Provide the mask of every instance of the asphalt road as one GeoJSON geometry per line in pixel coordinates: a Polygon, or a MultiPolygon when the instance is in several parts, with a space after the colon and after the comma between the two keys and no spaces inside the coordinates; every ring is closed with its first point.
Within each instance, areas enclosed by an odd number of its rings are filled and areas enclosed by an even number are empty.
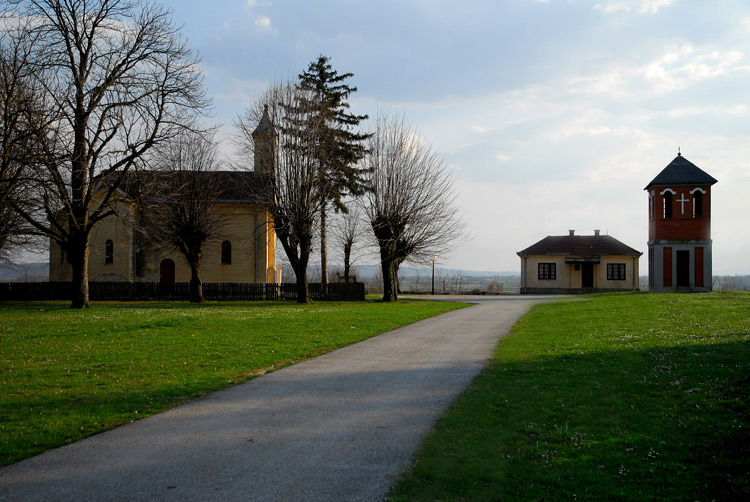
{"type": "Polygon", "coordinates": [[[450,404],[481,370],[501,337],[535,303],[549,299],[544,297],[477,297],[477,305],[428,319],[258,378],[151,417],[0,469],[0,501],[48,500],[63,501],[191,500],[212,501],[382,501],[397,476],[407,467],[424,436],[450,404]]]}

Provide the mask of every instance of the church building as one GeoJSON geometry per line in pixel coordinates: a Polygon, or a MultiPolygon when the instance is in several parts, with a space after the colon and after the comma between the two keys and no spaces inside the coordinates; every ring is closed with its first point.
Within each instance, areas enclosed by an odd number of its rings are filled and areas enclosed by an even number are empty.
{"type": "MultiPolygon", "coordinates": [[[[278,136],[266,110],[252,135],[254,146],[254,169],[250,171],[213,171],[199,174],[212,177],[220,187],[213,209],[221,218],[221,230],[204,244],[201,262],[201,278],[204,283],[281,283],[282,266],[276,264],[276,236],[271,215],[258,198],[268,178],[275,175],[278,136]]],[[[139,195],[139,183],[147,184],[161,173],[141,171],[125,178],[115,197],[109,203],[114,214],[96,223],[91,232],[88,270],[89,280],[95,282],[158,282],[164,284],[188,282],[191,276],[190,267],[183,255],[172,246],[160,244],[152,239],[148,228],[142,224],[144,211],[154,211],[147,205],[142,204],[139,195]]],[[[72,275],[72,266],[68,255],[55,240],[50,240],[49,281],[70,282],[72,275]]]]}
{"type": "Polygon", "coordinates": [[[703,292],[712,290],[712,245],[710,225],[711,221],[711,186],[718,181],[686,159],[679,152],[677,157],[658,174],[644,189],[648,192],[649,208],[649,232],[648,249],[649,271],[649,290],[657,292],[672,291],[690,291],[703,292]]]}

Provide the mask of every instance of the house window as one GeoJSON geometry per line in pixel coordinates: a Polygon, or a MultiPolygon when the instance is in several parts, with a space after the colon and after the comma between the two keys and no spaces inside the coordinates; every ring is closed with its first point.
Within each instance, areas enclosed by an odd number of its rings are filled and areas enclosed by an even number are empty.
{"type": "Polygon", "coordinates": [[[109,239],[107,239],[105,245],[105,264],[113,264],[113,241],[109,239]]]}
{"type": "Polygon", "coordinates": [[[221,264],[232,264],[232,250],[231,241],[226,240],[221,243],[221,264]]]}
{"type": "Polygon", "coordinates": [[[556,280],[556,263],[538,263],[538,280],[556,280]]]}
{"type": "Polygon", "coordinates": [[[663,211],[663,215],[665,219],[672,218],[673,216],[673,195],[671,191],[666,191],[663,195],[663,205],[664,203],[663,211]]]}
{"type": "Polygon", "coordinates": [[[607,280],[626,280],[626,264],[607,264],[607,280]]]}

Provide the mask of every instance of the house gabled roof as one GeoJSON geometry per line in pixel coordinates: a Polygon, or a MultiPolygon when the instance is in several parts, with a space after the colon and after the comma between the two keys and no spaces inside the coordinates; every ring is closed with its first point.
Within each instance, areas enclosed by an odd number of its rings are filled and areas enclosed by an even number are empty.
{"type": "Polygon", "coordinates": [[[574,235],[566,236],[549,236],[516,254],[520,256],[527,255],[561,255],[584,256],[627,255],[640,256],[642,253],[628,246],[611,236],[607,235],[582,236],[574,235]]]}
{"type": "Polygon", "coordinates": [[[713,185],[718,181],[683,157],[679,152],[676,158],[668,165],[646,186],[644,190],[649,190],[652,186],[659,185],[675,186],[676,185],[713,185]]]}

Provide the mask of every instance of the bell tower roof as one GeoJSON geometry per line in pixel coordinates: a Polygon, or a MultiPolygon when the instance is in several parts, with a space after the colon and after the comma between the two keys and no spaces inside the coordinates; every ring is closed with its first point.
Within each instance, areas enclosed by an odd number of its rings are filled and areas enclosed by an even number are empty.
{"type": "Polygon", "coordinates": [[[673,186],[680,185],[713,185],[718,181],[686,159],[679,152],[676,158],[668,165],[646,186],[644,190],[649,190],[652,186],[659,185],[669,185],[673,186]]]}
{"type": "Polygon", "coordinates": [[[263,114],[256,129],[252,132],[252,136],[261,135],[267,135],[271,136],[275,135],[275,130],[272,122],[269,116],[268,109],[268,105],[264,105],[264,109],[263,114]]]}

